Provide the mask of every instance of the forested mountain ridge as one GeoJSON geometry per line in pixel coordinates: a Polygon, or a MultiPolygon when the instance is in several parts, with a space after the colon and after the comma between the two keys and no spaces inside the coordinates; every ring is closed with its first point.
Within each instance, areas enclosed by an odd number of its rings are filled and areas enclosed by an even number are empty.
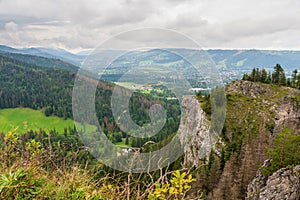
{"type": "MultiPolygon", "coordinates": [[[[0,89],[1,93],[0,100],[0,108],[8,108],[25,107],[43,111],[46,116],[53,115],[67,119],[68,118],[72,119],[72,92],[76,75],[75,67],[69,64],[61,66],[67,66],[71,67],[72,71],[68,70],[70,68],[57,66],[57,62],[64,65],[64,62],[46,58],[42,58],[43,61],[48,62],[47,66],[42,66],[43,62],[40,62],[41,57],[13,54],[8,54],[16,57],[7,57],[0,54],[0,89]],[[20,61],[20,57],[29,62],[20,61]],[[32,60],[40,64],[32,64],[32,60]]],[[[96,81],[98,87],[95,93],[95,104],[98,120],[104,132],[116,142],[120,142],[126,137],[128,141],[127,145],[131,145],[140,147],[149,140],[161,140],[171,134],[176,132],[179,122],[179,117],[180,113],[177,101],[169,100],[161,96],[169,95],[168,91],[158,86],[159,93],[156,93],[154,90],[148,94],[137,92],[133,94],[129,104],[131,116],[136,123],[141,126],[150,122],[150,118],[148,112],[150,106],[156,103],[160,103],[167,106],[167,111],[168,119],[166,125],[155,138],[143,139],[128,138],[125,133],[120,133],[120,129],[115,123],[111,109],[111,95],[115,85],[111,83],[97,80],[91,77],[86,77],[92,81],[96,81]]],[[[123,90],[126,91],[125,87],[123,90]]]]}
{"type": "Polygon", "coordinates": [[[40,47],[24,48],[13,48],[8,46],[2,45],[0,45],[0,52],[12,53],[17,54],[21,54],[26,56],[29,55],[37,56],[54,59],[59,59],[77,66],[85,59],[86,55],[87,54],[74,54],[62,49],[41,48],[40,47]]]}
{"type": "MultiPolygon", "coordinates": [[[[55,67],[51,68],[24,62],[16,59],[0,55],[0,76],[1,88],[0,107],[4,108],[27,107],[35,109],[46,109],[47,107],[52,108],[52,113],[60,117],[71,118],[71,92],[75,76],[74,72],[59,69],[55,67]]],[[[49,60],[49,64],[51,64],[51,60],[49,60]]]]}
{"type": "Polygon", "coordinates": [[[23,54],[6,52],[1,52],[0,50],[0,55],[2,59],[5,58],[11,58],[9,59],[14,60],[13,62],[19,61],[27,64],[28,67],[33,66],[35,65],[39,67],[47,67],[54,68],[63,69],[76,72],[78,71],[78,67],[74,65],[67,62],[63,61],[59,59],[49,58],[39,56],[31,55],[27,55],[23,54]]]}

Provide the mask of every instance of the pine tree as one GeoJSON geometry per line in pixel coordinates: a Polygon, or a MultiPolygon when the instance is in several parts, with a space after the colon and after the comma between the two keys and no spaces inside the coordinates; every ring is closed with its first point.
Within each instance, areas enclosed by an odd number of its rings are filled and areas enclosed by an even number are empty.
{"type": "Polygon", "coordinates": [[[261,82],[266,83],[268,83],[268,74],[266,70],[264,69],[262,69],[261,72],[261,82]]]}
{"type": "Polygon", "coordinates": [[[280,85],[286,85],[286,80],[285,73],[283,69],[280,65],[281,64],[276,64],[275,68],[274,66],[274,71],[272,75],[272,83],[280,85]]]}
{"type": "Polygon", "coordinates": [[[298,82],[297,78],[298,74],[298,70],[296,69],[292,72],[292,76],[291,87],[297,88],[297,82],[298,82]]]}
{"type": "Polygon", "coordinates": [[[125,145],[129,145],[129,138],[127,134],[126,136],[125,145]]]}

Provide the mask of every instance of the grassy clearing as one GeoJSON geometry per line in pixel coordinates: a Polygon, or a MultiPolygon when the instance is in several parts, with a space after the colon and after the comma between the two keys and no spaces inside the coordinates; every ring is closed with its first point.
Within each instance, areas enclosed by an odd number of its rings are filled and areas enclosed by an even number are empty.
{"type": "Polygon", "coordinates": [[[129,144],[125,144],[126,139],[124,138],[123,137],[122,142],[117,142],[116,145],[122,147],[131,147],[131,145],[129,144]]]}
{"type": "MultiPolygon", "coordinates": [[[[47,117],[45,116],[43,112],[26,108],[13,108],[11,109],[0,109],[0,132],[7,132],[17,127],[18,128],[18,132],[23,133],[30,130],[38,131],[41,128],[47,131],[55,129],[60,133],[64,132],[64,128],[71,127],[75,126],[73,120],[69,119],[65,120],[61,118],[53,116],[47,117]]],[[[92,129],[92,127],[88,128],[92,129]]]]}
{"type": "Polygon", "coordinates": [[[116,82],[114,83],[122,87],[129,88],[140,88],[144,86],[141,84],[139,84],[131,82],[116,82]]]}

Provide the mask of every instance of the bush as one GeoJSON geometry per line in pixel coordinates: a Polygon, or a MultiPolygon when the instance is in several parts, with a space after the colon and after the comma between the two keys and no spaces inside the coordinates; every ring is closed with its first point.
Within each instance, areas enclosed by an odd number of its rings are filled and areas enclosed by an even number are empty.
{"type": "Polygon", "coordinates": [[[271,122],[266,124],[266,128],[267,128],[269,132],[273,133],[274,132],[275,124],[274,122],[271,122]]]}
{"type": "Polygon", "coordinates": [[[150,200],[155,200],[174,199],[182,199],[186,196],[186,192],[191,188],[190,183],[191,183],[196,180],[194,179],[193,179],[191,174],[187,176],[185,172],[182,173],[178,170],[173,173],[172,172],[172,177],[170,181],[170,183],[160,184],[162,183],[157,183],[154,191],[149,193],[148,198],[150,200]]]}
{"type": "Polygon", "coordinates": [[[277,134],[277,136],[274,141],[274,144],[273,148],[268,148],[266,149],[266,153],[269,157],[271,160],[270,165],[265,167],[262,167],[261,170],[263,174],[268,176],[270,175],[281,168],[292,166],[294,166],[298,164],[300,164],[300,134],[297,135],[293,133],[294,131],[289,129],[285,127],[281,132],[277,134]]]}
{"type": "Polygon", "coordinates": [[[10,198],[19,199],[32,199],[36,197],[41,191],[42,189],[42,185],[44,181],[42,178],[34,178],[34,174],[30,172],[25,169],[19,168],[14,173],[11,169],[7,174],[2,174],[0,180],[0,198],[3,199],[12,199],[10,198]]]}

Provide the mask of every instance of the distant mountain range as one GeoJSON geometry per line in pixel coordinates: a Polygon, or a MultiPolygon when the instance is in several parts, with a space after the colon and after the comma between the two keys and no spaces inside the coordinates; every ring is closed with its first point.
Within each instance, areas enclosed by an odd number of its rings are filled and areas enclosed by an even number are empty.
{"type": "Polygon", "coordinates": [[[18,49],[3,45],[0,45],[0,52],[5,52],[9,53],[22,54],[32,55],[44,57],[48,58],[59,59],[69,63],[75,65],[79,66],[82,61],[86,58],[86,54],[88,53],[76,54],[74,54],[62,49],[41,48],[22,48],[18,49]]]}
{"type": "MultiPolygon", "coordinates": [[[[300,51],[294,51],[282,50],[278,51],[274,50],[227,50],[217,49],[215,50],[208,50],[206,51],[211,57],[216,64],[225,81],[241,78],[243,73],[248,73],[254,68],[265,68],[268,70],[272,70],[274,66],[278,63],[284,68],[288,75],[290,75],[292,70],[296,69],[300,69],[300,51]]],[[[89,52],[82,52],[75,54],[62,49],[40,48],[14,48],[0,44],[0,53],[10,53],[10,57],[13,57],[22,61],[26,60],[27,62],[29,57],[22,57],[22,55],[27,55],[38,56],[41,58],[31,57],[31,59],[39,63],[43,63],[41,57],[44,57],[54,59],[58,59],[66,63],[65,64],[70,63],[73,65],[80,66],[83,61],[87,58],[89,52]]],[[[129,53],[125,56],[114,61],[114,71],[109,73],[117,74],[121,73],[125,70],[126,72],[126,64],[129,60],[135,64],[154,63],[151,61],[155,60],[155,63],[177,67],[181,70],[183,63],[179,60],[183,60],[177,55],[167,55],[165,52],[158,49],[147,51],[134,51],[129,53]]],[[[101,57],[100,64],[106,65],[107,63],[106,59],[109,57],[113,57],[119,54],[119,50],[104,50],[100,52],[101,57]]],[[[175,51],[180,53],[178,54],[188,55],[192,54],[194,50],[184,49],[178,49],[175,51]]],[[[95,68],[91,69],[96,71],[99,69],[95,68]]],[[[114,76],[114,79],[119,76],[114,76]]],[[[64,69],[67,66],[63,66],[64,69]]]]}
{"type": "MultiPolygon", "coordinates": [[[[256,49],[248,50],[224,50],[221,49],[217,50],[207,50],[207,53],[211,55],[212,59],[215,61],[218,66],[223,67],[248,67],[252,68],[255,67],[259,67],[272,68],[275,64],[280,63],[284,68],[288,70],[300,67],[300,51],[278,50],[254,50],[256,49]]],[[[67,51],[62,49],[40,48],[14,48],[4,45],[0,45],[0,52],[5,52],[21,54],[26,54],[40,56],[50,58],[54,58],[62,60],[78,66],[87,56],[89,52],[84,52],[76,54],[67,51]]],[[[103,51],[104,54],[113,53],[112,49],[107,51],[103,51]]]]}
{"type": "Polygon", "coordinates": [[[300,68],[300,51],[292,51],[282,50],[278,51],[272,50],[208,50],[207,52],[211,55],[213,60],[220,66],[227,67],[234,67],[251,68],[255,67],[262,68],[260,67],[269,68],[273,68],[277,63],[282,65],[286,71],[292,70],[296,68],[300,68]]]}

